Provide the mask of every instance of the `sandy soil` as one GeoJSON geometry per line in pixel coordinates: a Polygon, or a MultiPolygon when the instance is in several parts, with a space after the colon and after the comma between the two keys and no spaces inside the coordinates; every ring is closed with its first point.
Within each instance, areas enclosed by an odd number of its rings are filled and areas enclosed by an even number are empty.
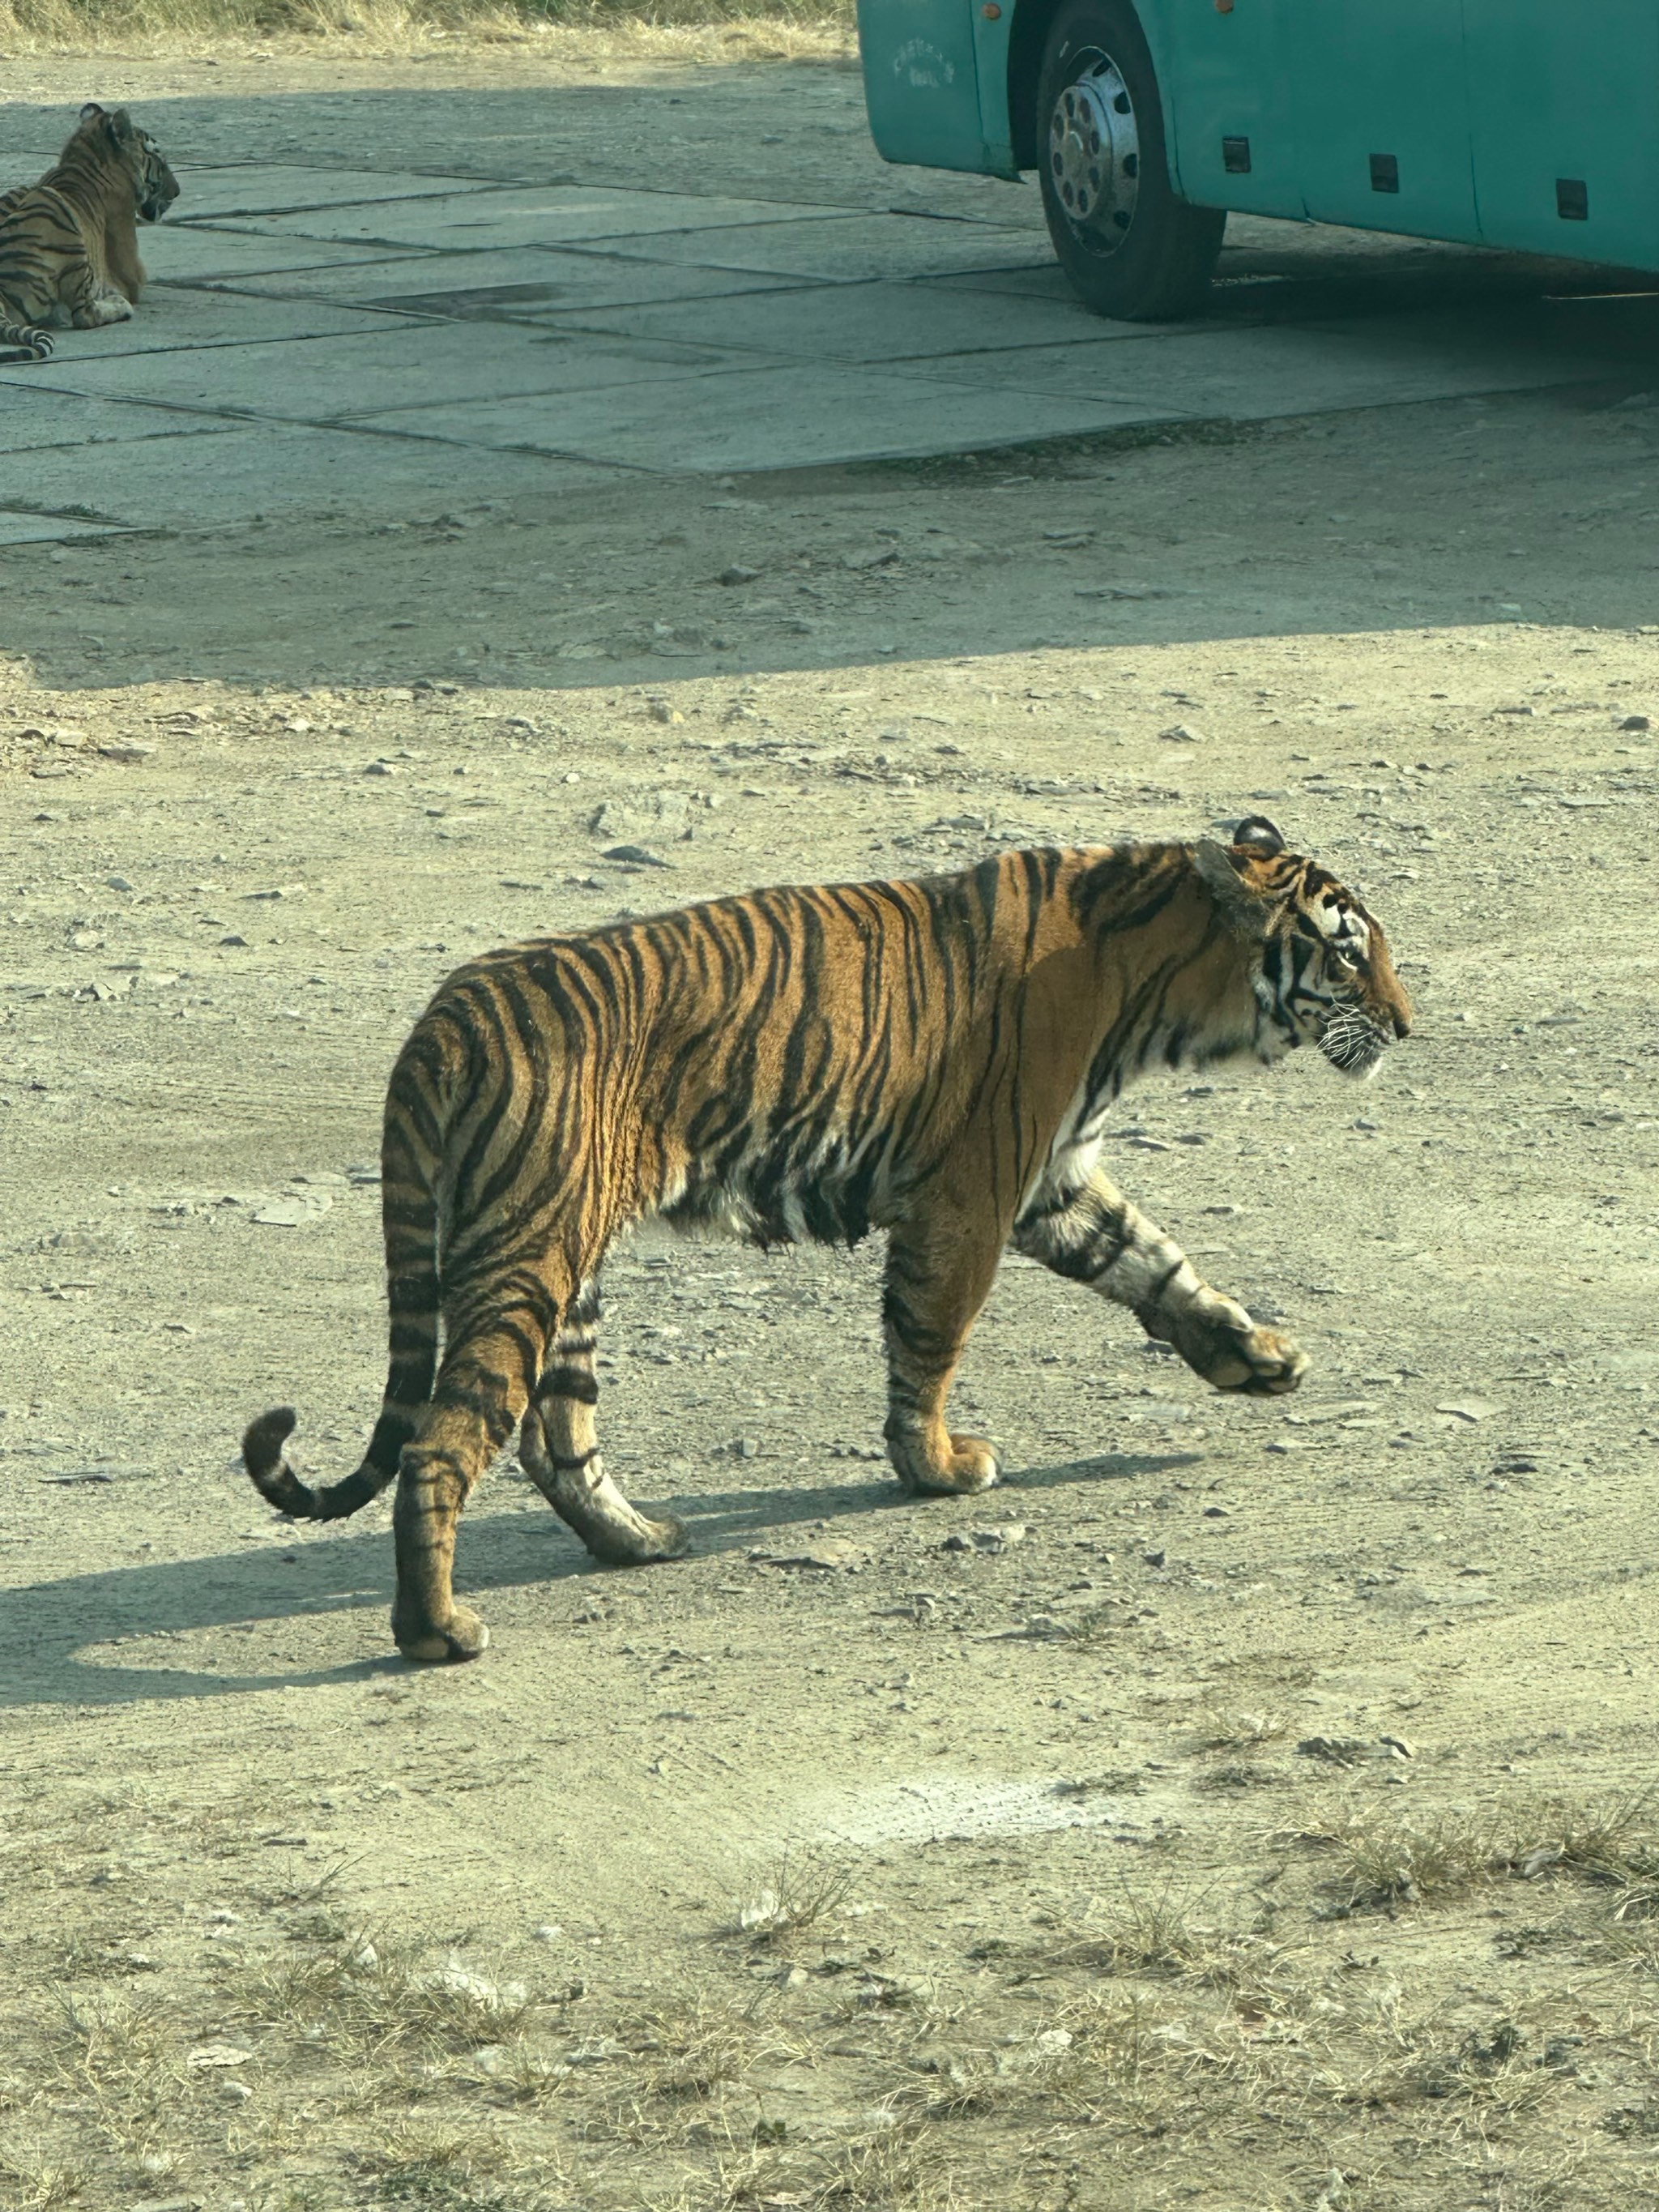
{"type": "Polygon", "coordinates": [[[1008,2206],[1358,2212],[1659,2204],[1653,1680],[1655,1101],[1653,409],[1608,393],[1393,411],[1202,444],[1090,448],[473,512],[381,536],[316,524],[2,556],[4,1118],[3,1851],[11,1937],[0,2172],[27,2207],[1008,2206]],[[1006,842],[1193,834],[1260,810],[1364,889],[1393,933],[1421,1024],[1366,1091],[1306,1065],[1131,1094],[1114,1168],[1217,1282],[1299,1334],[1316,1364],[1291,1404],[1231,1403],[1036,1269],[1009,1265],[970,1350],[957,1406],[1005,1448],[1006,1489],[959,1504],[901,1501],[880,1463],[874,1255],[637,1246],[614,1266],[603,1370],[608,1462],[633,1493],[690,1521],[694,1557],[642,1573],[597,1570],[508,1465],[477,1498],[458,1576],[495,1631],[480,1666],[416,1673],[388,1656],[389,1516],[298,1531],[270,1520],[232,1462],[241,1421],[292,1395],[312,1468],[354,1460],[380,1381],[375,1158],[380,1092],[398,1041],[437,977],[477,947],[756,882],[954,866],[1006,842]],[[604,860],[619,840],[654,848],[661,868],[604,860]]]}

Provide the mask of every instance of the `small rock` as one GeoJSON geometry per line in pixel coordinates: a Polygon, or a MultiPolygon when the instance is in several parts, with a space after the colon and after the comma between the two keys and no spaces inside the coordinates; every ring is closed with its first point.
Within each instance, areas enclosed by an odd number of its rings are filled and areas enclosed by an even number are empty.
{"type": "Polygon", "coordinates": [[[1477,1423],[1499,1412],[1502,1408],[1496,1401],[1476,1397],[1439,1402],[1435,1408],[1437,1413],[1450,1415],[1471,1424],[1477,1423]]]}
{"type": "Polygon", "coordinates": [[[564,1931],[562,1926],[550,1922],[538,1924],[532,1930],[534,1940],[550,1943],[563,1937],[564,1931]]]}
{"type": "Polygon", "coordinates": [[[653,721],[663,725],[684,724],[684,715],[681,711],[672,707],[665,699],[653,699],[647,702],[647,714],[653,721]]]}
{"type": "Polygon", "coordinates": [[[1161,1548],[1154,1551],[1148,1551],[1143,1553],[1144,1563],[1152,1568],[1163,1568],[1167,1563],[1167,1552],[1161,1548]]]}
{"type": "Polygon", "coordinates": [[[394,775],[398,771],[392,764],[382,760],[376,760],[367,764],[362,772],[366,776],[389,777],[394,775]]]}
{"type": "Polygon", "coordinates": [[[1027,1524],[1002,1524],[963,1533],[958,1532],[944,1540],[941,1548],[957,1553],[999,1553],[1025,1540],[1030,1532],[1027,1524]]]}
{"type": "Polygon", "coordinates": [[[1185,724],[1176,724],[1158,732],[1160,738],[1164,741],[1176,743],[1197,744],[1203,742],[1201,733],[1193,727],[1185,724]]]}
{"type": "Polygon", "coordinates": [[[807,1971],[799,1965],[791,1964],[781,1966],[769,1977],[775,1985],[785,1991],[804,1987],[809,1978],[807,1971]]]}
{"type": "Polygon", "coordinates": [[[896,561],[898,557],[898,547],[889,544],[858,550],[842,556],[842,565],[849,570],[867,571],[896,561]]]}
{"type": "Polygon", "coordinates": [[[119,892],[131,893],[136,889],[134,884],[124,875],[112,874],[105,878],[106,886],[119,892]]]}
{"type": "Polygon", "coordinates": [[[307,1226],[330,1208],[331,1201],[325,1194],[320,1192],[301,1198],[275,1200],[253,1214],[252,1218],[258,1224],[292,1227],[307,1226]]]}
{"type": "Polygon", "coordinates": [[[1621,720],[1618,726],[1620,731],[1629,732],[1646,732],[1652,727],[1650,717],[1642,714],[1632,714],[1621,720]]]}
{"type": "Polygon", "coordinates": [[[762,573],[759,569],[739,563],[732,563],[721,571],[716,580],[721,586],[732,586],[745,585],[757,580],[762,573]]]}
{"type": "Polygon", "coordinates": [[[1371,1746],[1364,1739],[1316,1735],[1298,1741],[1294,1748],[1299,1755],[1315,1758],[1329,1764],[1345,1766],[1355,1765],[1370,1754],[1371,1746]]]}
{"type": "Polygon", "coordinates": [[[792,1552],[753,1551],[748,1555],[753,1562],[784,1569],[857,1573],[868,1565],[868,1553],[847,1538],[821,1538],[811,1545],[792,1552]]]}
{"type": "Polygon", "coordinates": [[[249,2048],[228,2042],[212,2042],[192,2050],[186,2058],[186,2066],[193,2071],[239,2067],[249,2063],[253,2054],[249,2048]]]}
{"type": "Polygon", "coordinates": [[[113,762],[127,764],[136,764],[155,757],[155,746],[135,741],[123,741],[101,744],[97,749],[100,757],[113,762]]]}
{"type": "Polygon", "coordinates": [[[670,868],[674,865],[647,847],[625,842],[605,849],[600,857],[616,863],[643,867],[670,868]]]}

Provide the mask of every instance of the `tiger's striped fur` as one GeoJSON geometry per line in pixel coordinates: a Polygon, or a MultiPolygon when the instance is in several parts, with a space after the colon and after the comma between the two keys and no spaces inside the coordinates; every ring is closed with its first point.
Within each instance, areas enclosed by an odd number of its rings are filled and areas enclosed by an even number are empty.
{"type": "Polygon", "coordinates": [[[47,325],[89,330],[131,317],[146,278],[137,243],[137,220],[158,221],[179,194],[178,182],[151,137],[133,124],[127,111],[88,103],[57,164],[36,184],[0,194],[0,344],[21,349],[28,358],[44,359],[53,349],[47,325]]]}
{"type": "Polygon", "coordinates": [[[465,1499],[515,1426],[524,1467],[597,1557],[617,1563],[672,1558],[687,1540],[678,1523],[641,1516],[604,1472],[596,1435],[595,1332],[600,1266],[617,1237],[652,1215],[770,1242],[889,1234],[884,1311],[889,1371],[888,1455],[913,1492],[975,1492],[998,1479],[991,1445],[945,1427],[945,1401],[958,1358],[1007,1244],[1126,1307],[1218,1389],[1268,1395],[1296,1388],[1306,1356],[1201,1280],[1178,1247],[1135,1210],[1097,1165],[1105,1120],[1122,1086],[1143,1070],[1279,1055],[1310,1041],[1347,1073],[1367,1073],[1411,1017],[1382,932],[1357,897],[1256,818],[1225,848],[1210,842],[1017,852],[921,881],[767,890],[485,954],[442,985],[397,1060],[384,1118],[383,1200],[392,1352],[384,1404],[362,1465],[333,1488],[308,1489],[283,1459],[293,1411],[268,1413],[244,1437],[245,1464],[264,1498],[289,1515],[324,1520],[355,1511],[397,1477],[395,1640],[410,1659],[467,1658],[483,1648],[488,1632],[451,1590],[456,1521],[465,1499]]]}

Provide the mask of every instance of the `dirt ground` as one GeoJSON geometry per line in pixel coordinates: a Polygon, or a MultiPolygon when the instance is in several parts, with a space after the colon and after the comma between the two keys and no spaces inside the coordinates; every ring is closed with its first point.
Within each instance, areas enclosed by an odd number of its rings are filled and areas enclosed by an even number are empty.
{"type": "Polygon", "coordinates": [[[3,554],[3,1405],[6,2050],[0,2062],[0,2186],[29,2212],[339,2212],[350,2206],[974,2208],[1088,2212],[1518,2212],[1659,2205],[1659,1821],[1654,1817],[1656,957],[1650,920],[1659,663],[1653,394],[1607,391],[1382,411],[1183,443],[1123,443],[468,510],[384,533],[318,521],[3,554]],[[1005,1449],[1006,1487],[975,1501],[903,1501],[879,1459],[878,1257],[640,1242],[612,1267],[602,1371],[607,1461],[633,1496],[689,1520],[694,1555],[656,1571],[599,1570],[507,1462],[467,1516],[458,1577],[495,1632],[477,1667],[413,1671],[391,1655],[389,1511],[318,1529],[273,1521],[234,1461],[243,1420],[292,1397],[304,1465],[335,1475],[356,1459],[383,1372],[375,1160],[380,1095],[396,1045],[438,977],[477,948],[758,882],[958,866],[1005,843],[1202,834],[1260,811],[1364,890],[1392,933],[1420,1022],[1366,1090],[1317,1065],[1146,1084],[1125,1102],[1111,1165],[1218,1284],[1301,1337],[1316,1364],[1292,1401],[1225,1401],[1080,1293],[1011,1261],[971,1346],[955,1405],[1005,1449]]]}

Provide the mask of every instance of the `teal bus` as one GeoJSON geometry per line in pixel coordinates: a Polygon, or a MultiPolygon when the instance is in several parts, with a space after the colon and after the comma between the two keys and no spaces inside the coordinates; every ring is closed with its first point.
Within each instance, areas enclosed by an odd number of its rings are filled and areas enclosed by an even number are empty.
{"type": "Polygon", "coordinates": [[[1321,222],[1656,271],[1659,264],[1659,0],[858,0],[866,103],[876,147],[890,161],[1017,179],[1035,168],[1056,255],[1084,303],[1108,317],[1151,320],[1191,313],[1209,283],[1228,211],[1321,222]]]}

